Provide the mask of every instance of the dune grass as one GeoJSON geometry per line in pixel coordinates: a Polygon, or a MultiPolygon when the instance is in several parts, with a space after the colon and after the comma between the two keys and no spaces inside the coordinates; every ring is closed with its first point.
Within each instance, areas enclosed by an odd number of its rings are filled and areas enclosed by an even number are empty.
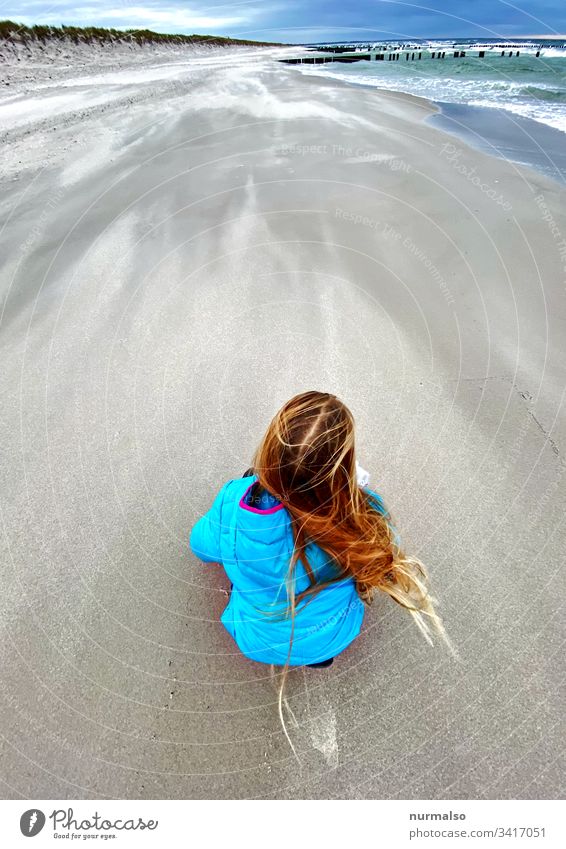
{"type": "Polygon", "coordinates": [[[8,20],[1,20],[0,25],[0,40],[11,40],[25,43],[32,42],[46,43],[50,41],[65,40],[78,44],[86,43],[91,44],[121,43],[126,44],[134,42],[140,45],[168,44],[175,45],[205,44],[219,46],[241,45],[246,46],[277,46],[276,43],[198,34],[164,34],[145,29],[135,29],[119,30],[114,28],[36,25],[31,27],[8,20]]]}

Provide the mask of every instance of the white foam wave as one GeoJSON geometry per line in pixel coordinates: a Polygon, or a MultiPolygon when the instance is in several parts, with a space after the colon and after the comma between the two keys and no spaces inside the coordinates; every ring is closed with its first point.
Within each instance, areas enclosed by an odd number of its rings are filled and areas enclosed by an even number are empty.
{"type": "Polygon", "coordinates": [[[542,107],[537,104],[525,103],[501,102],[497,103],[491,100],[485,99],[472,100],[469,105],[504,109],[518,115],[538,122],[554,128],[566,133],[566,112],[563,107],[542,107]]]}
{"type": "MultiPolygon", "coordinates": [[[[371,75],[357,70],[350,72],[331,71],[326,67],[300,67],[301,74],[322,76],[340,81],[392,91],[400,91],[438,101],[490,107],[506,110],[562,131],[566,133],[566,104],[548,102],[526,97],[522,93],[525,87],[525,81],[482,79],[460,79],[449,77],[390,77],[371,75]]],[[[552,90],[555,87],[542,81],[533,80],[532,85],[539,89],[552,90]]]]}

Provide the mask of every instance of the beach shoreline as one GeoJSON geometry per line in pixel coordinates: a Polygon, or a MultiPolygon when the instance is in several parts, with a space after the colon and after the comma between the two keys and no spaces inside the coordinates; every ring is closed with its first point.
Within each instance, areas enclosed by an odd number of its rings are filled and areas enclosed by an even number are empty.
{"type": "Polygon", "coordinates": [[[503,108],[478,106],[462,106],[458,104],[435,101],[440,111],[431,118],[432,123],[474,148],[520,165],[529,167],[562,184],[566,182],[566,133],[535,120],[516,115],[503,108]]]}
{"type": "MultiPolygon", "coordinates": [[[[319,80],[329,79],[336,83],[400,97],[402,102],[420,103],[427,118],[438,128],[478,150],[534,169],[552,179],[562,183],[566,182],[566,155],[561,144],[565,134],[542,123],[510,113],[504,108],[468,106],[354,81],[338,80],[320,75],[319,80]]],[[[268,58],[278,59],[290,52],[296,54],[297,48],[279,48],[219,47],[202,45],[179,47],[139,47],[133,51],[123,46],[110,48],[90,45],[91,56],[82,59],[85,74],[80,76],[86,85],[97,77],[104,81],[115,78],[117,88],[125,81],[135,82],[137,76],[140,86],[158,83],[161,77],[170,84],[174,83],[173,68],[178,68],[180,79],[188,68],[224,66],[233,62],[237,65],[264,61],[268,58]],[[96,59],[104,59],[99,72],[91,69],[96,59]]],[[[85,49],[66,45],[62,60],[60,45],[55,54],[38,62],[37,54],[34,62],[16,62],[13,57],[4,56],[4,77],[11,87],[0,98],[0,115],[3,107],[18,106],[18,100],[36,95],[45,97],[73,87],[76,82],[76,63],[85,49]]],[[[1,142],[8,141],[17,128],[10,128],[10,115],[4,115],[4,130],[0,135],[1,142]]],[[[298,77],[311,76],[312,72],[305,74],[292,69],[298,77]]],[[[23,133],[28,135],[28,129],[24,126],[23,133]]]]}
{"type": "Polygon", "coordinates": [[[428,117],[433,125],[477,150],[536,170],[543,175],[560,183],[566,183],[566,133],[535,119],[515,114],[504,106],[484,106],[463,104],[415,94],[399,89],[387,88],[367,82],[327,76],[309,70],[305,72],[295,71],[302,76],[315,76],[319,79],[332,79],[335,83],[343,82],[346,86],[377,91],[381,94],[392,93],[413,97],[428,104],[432,114],[428,117]]]}
{"type": "Polygon", "coordinates": [[[4,653],[3,757],[14,798],[401,798],[405,799],[556,798],[560,792],[560,607],[564,589],[566,426],[564,407],[566,344],[566,189],[543,174],[475,149],[434,125],[437,107],[421,98],[297,73],[266,56],[237,61],[224,51],[221,63],[203,60],[156,77],[149,63],[143,76],[105,76],[50,90],[41,113],[34,91],[6,102],[0,238],[2,450],[2,612],[9,636],[4,653]],[[286,692],[299,724],[293,737],[303,763],[300,772],[281,732],[269,671],[241,656],[219,622],[229,586],[222,572],[188,553],[188,533],[226,480],[240,476],[274,412],[293,394],[313,388],[336,393],[355,413],[358,458],[392,512],[406,551],[426,562],[448,633],[461,656],[460,664],[425,643],[404,612],[381,597],[367,611],[361,636],[317,678],[291,672],[286,692]]]}

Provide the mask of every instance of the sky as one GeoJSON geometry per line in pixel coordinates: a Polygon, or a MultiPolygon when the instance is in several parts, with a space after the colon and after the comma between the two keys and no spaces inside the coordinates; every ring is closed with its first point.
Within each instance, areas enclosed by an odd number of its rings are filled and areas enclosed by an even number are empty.
{"type": "Polygon", "coordinates": [[[422,3],[402,0],[236,0],[230,3],[219,0],[86,0],[0,0],[0,19],[9,19],[29,25],[37,24],[92,26],[143,29],[174,33],[207,33],[255,39],[296,43],[329,41],[471,36],[479,38],[543,34],[566,34],[566,0],[439,0],[426,0],[422,3]]]}

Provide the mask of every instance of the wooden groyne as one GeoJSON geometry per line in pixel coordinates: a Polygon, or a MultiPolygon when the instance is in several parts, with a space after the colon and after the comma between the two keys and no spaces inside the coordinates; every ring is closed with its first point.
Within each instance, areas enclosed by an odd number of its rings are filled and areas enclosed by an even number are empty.
{"type": "MultiPolygon", "coordinates": [[[[288,65],[300,64],[349,63],[363,61],[424,61],[449,59],[474,58],[483,59],[487,55],[494,56],[499,55],[499,51],[491,50],[437,50],[433,51],[423,50],[408,50],[404,49],[384,51],[357,52],[345,48],[335,47],[296,57],[277,60],[288,65]]],[[[501,50],[500,57],[517,57],[521,54],[519,49],[501,50]]],[[[539,58],[541,50],[537,50],[533,55],[539,58]]]]}

